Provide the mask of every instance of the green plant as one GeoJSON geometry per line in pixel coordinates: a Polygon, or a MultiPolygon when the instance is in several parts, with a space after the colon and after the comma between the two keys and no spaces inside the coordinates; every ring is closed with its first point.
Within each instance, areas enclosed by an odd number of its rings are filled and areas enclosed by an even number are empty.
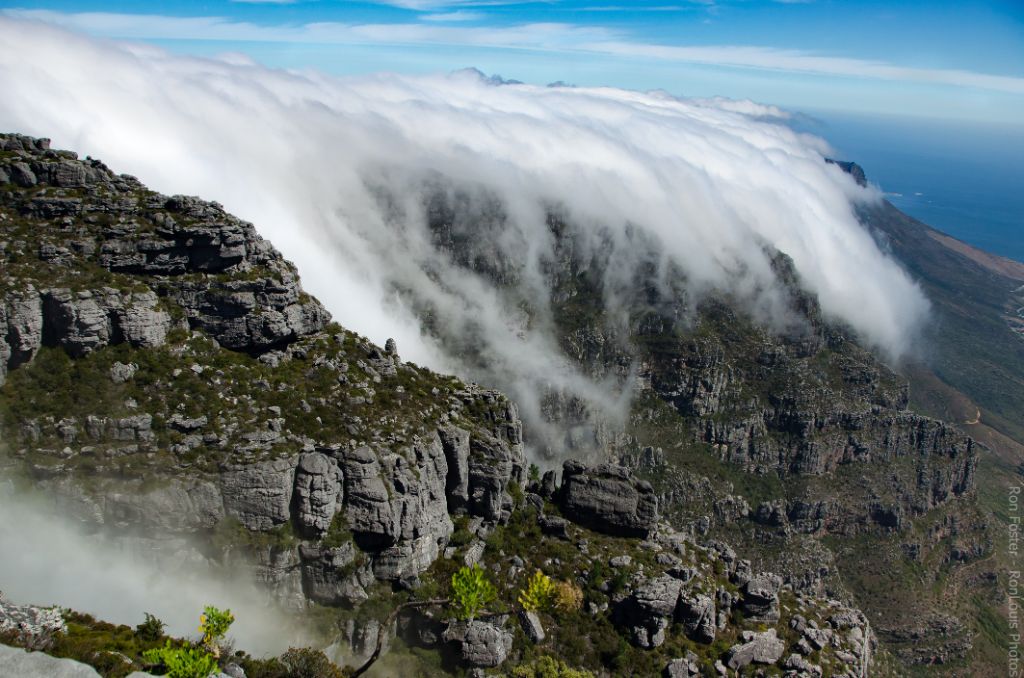
{"type": "Polygon", "coordinates": [[[148,641],[154,641],[158,640],[163,636],[166,625],[163,621],[146,611],[144,621],[135,627],[136,633],[141,639],[148,641]]]}
{"type": "Polygon", "coordinates": [[[525,611],[537,611],[550,609],[554,600],[555,588],[550,578],[537,569],[527,582],[527,587],[520,592],[518,600],[525,611]]]}
{"type": "Polygon", "coordinates": [[[234,620],[234,616],[229,609],[222,610],[209,605],[204,608],[204,612],[200,617],[200,625],[198,630],[203,634],[202,642],[215,658],[220,656],[220,646],[227,632],[234,620]]]}
{"type": "Polygon", "coordinates": [[[164,647],[149,650],[143,653],[143,657],[146,662],[157,667],[162,667],[170,678],[206,678],[216,671],[218,667],[216,659],[202,648],[180,647],[173,647],[168,640],[164,647]]]}
{"type": "Polygon", "coordinates": [[[527,664],[522,664],[512,669],[510,674],[511,678],[593,678],[593,674],[585,670],[572,668],[563,662],[548,656],[542,656],[527,664]]]}
{"type": "Polygon", "coordinates": [[[541,478],[540,469],[538,465],[532,462],[529,467],[528,474],[528,480],[533,483],[539,482],[541,478]]]}
{"type": "Polygon", "coordinates": [[[498,592],[488,579],[483,569],[475,563],[472,567],[462,567],[451,576],[452,594],[451,601],[457,617],[461,620],[471,620],[489,603],[495,600],[498,592]]]}

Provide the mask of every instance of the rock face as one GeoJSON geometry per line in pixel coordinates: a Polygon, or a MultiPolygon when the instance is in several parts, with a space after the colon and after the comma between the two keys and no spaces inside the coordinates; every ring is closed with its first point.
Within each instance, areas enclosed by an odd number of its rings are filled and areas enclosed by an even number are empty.
{"type": "Polygon", "coordinates": [[[344,498],[342,473],[336,460],[318,451],[301,455],[295,472],[294,511],[300,533],[318,539],[326,533],[334,516],[342,504],[344,498]]]}
{"type": "Polygon", "coordinates": [[[264,462],[259,464],[227,467],[220,477],[224,504],[227,514],[235,518],[248,530],[264,531],[285,523],[290,519],[297,461],[293,458],[264,462]]]}
{"type": "Polygon", "coordinates": [[[559,497],[559,501],[565,515],[574,521],[600,531],[622,536],[646,537],[658,521],[658,501],[649,483],[632,478],[630,471],[624,467],[608,464],[589,469],[578,461],[566,461],[563,466],[563,477],[559,497]]]}
{"type": "MultiPolygon", "coordinates": [[[[76,278],[76,287],[26,288],[6,295],[0,310],[0,384],[8,370],[28,362],[41,345],[59,345],[77,357],[105,345],[125,342],[144,347],[162,345],[174,323],[166,308],[169,302],[181,309],[187,326],[205,331],[231,349],[260,352],[323,329],[330,317],[320,304],[304,294],[292,266],[248,224],[226,213],[219,205],[184,196],[168,197],[146,191],[133,177],[115,175],[97,160],[79,160],[73,152],[49,150],[44,140],[0,134],[0,151],[9,151],[20,159],[0,161],[0,172],[21,188],[47,188],[55,194],[10,192],[5,203],[22,218],[78,220],[93,226],[76,239],[42,243],[34,254],[61,279],[61,272],[79,265],[95,266],[114,274],[126,274],[144,282],[141,289],[127,293],[105,285],[85,286],[76,278]],[[67,197],[69,190],[86,197],[67,197]]],[[[18,242],[3,244],[17,253],[18,242]]]]}

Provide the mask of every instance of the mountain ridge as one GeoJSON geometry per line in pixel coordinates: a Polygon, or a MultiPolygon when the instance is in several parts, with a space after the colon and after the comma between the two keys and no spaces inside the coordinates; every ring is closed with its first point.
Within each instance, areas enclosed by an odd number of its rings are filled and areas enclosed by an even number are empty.
{"type": "MultiPolygon", "coordinates": [[[[514,405],[501,395],[401,362],[393,342],[382,348],[329,323],[326,311],[302,292],[292,268],[250,229],[209,202],[155,195],[128,179],[24,137],[6,136],[0,159],[6,185],[3,206],[5,273],[5,426],[18,437],[14,456],[39,484],[72,499],[79,512],[121,527],[149,520],[154,528],[199,530],[232,547],[247,545],[257,552],[257,574],[287,601],[352,605],[379,596],[378,579],[411,589],[445,563],[446,544],[485,545],[485,558],[494,558],[496,536],[510,540],[506,524],[529,533],[521,515],[535,501],[544,533],[562,534],[556,515],[574,511],[556,491],[556,478],[527,481],[523,429],[514,405]],[[144,495],[124,481],[157,464],[194,478],[144,495]],[[73,481],[80,475],[101,486],[99,503],[73,481]],[[168,408],[167,393],[188,395],[181,408],[168,408]],[[42,395],[66,390],[79,396],[52,402],[42,395]],[[41,281],[38,261],[48,265],[41,281]]],[[[624,335],[586,303],[600,278],[600,262],[574,262],[569,240],[562,240],[565,267],[551,278],[565,349],[590,370],[623,376],[629,351],[637,350],[641,388],[624,431],[614,432],[570,399],[549,398],[545,409],[553,424],[565,425],[564,451],[605,449],[650,481],[661,510],[686,534],[736,536],[746,551],[782,567],[779,584],[809,599],[845,592],[834,561],[821,572],[830,534],[867,540],[866,544],[920,529],[917,525],[972,501],[976,455],[971,440],[953,428],[906,411],[908,395],[899,378],[857,345],[843,328],[823,321],[814,299],[802,294],[791,264],[781,252],[774,261],[806,326],[788,335],[773,334],[719,299],[695,307],[696,325],[676,323],[672,309],[689,303],[641,281],[638,312],[624,335]]],[[[643,601],[653,577],[633,572],[634,596],[605,602],[641,647],[669,625],[643,601]]],[[[978,529],[967,521],[925,538],[915,547],[927,552],[961,547],[967,561],[979,556],[978,529]]],[[[729,551],[725,566],[731,586],[746,586],[729,551]]],[[[500,274],[481,254],[465,263],[500,274]]],[[[629,480],[628,472],[612,470],[602,483],[617,481],[629,480]]],[[[374,633],[352,625],[348,642],[374,633]]],[[[438,236],[454,248],[450,223],[438,236]]],[[[717,598],[721,610],[732,610],[733,598],[717,598]]],[[[563,473],[561,490],[570,485],[576,471],[563,473]]],[[[664,527],[663,549],[676,537],[664,527]]],[[[692,544],[684,552],[714,553],[692,544]]],[[[740,632],[725,614],[729,635],[740,632]]]]}

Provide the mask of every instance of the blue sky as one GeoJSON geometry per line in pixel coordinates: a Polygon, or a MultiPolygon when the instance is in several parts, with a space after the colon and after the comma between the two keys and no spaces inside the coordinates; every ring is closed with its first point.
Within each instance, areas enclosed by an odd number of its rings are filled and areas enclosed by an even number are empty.
{"type": "Polygon", "coordinates": [[[582,85],[609,85],[639,89],[664,89],[679,95],[748,98],[793,109],[915,116],[987,122],[1024,128],[1024,2],[898,2],[822,0],[665,0],[658,2],[628,2],[621,0],[550,0],[544,3],[497,0],[381,0],[377,2],[341,2],[333,0],[212,0],[205,2],[18,0],[0,3],[5,12],[63,24],[95,35],[150,42],[177,52],[201,55],[241,52],[266,65],[350,74],[387,70],[410,73],[448,71],[472,65],[485,71],[538,84],[559,80],[582,85]]]}

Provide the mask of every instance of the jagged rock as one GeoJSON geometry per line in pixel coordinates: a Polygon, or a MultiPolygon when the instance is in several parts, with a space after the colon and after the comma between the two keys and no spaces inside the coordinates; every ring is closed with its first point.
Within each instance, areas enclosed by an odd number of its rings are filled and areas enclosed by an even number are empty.
{"type": "Polygon", "coordinates": [[[302,581],[304,593],[312,600],[325,605],[356,604],[368,598],[364,586],[372,582],[372,574],[360,569],[356,560],[361,556],[353,543],[349,542],[335,548],[324,548],[305,545],[300,548],[300,554],[302,561],[302,581]]]}
{"type": "Polygon", "coordinates": [[[413,577],[424,571],[435,560],[455,528],[448,513],[445,492],[448,467],[440,437],[435,434],[428,442],[415,446],[403,454],[390,454],[379,458],[370,448],[365,447],[345,452],[341,461],[347,522],[361,546],[375,552],[373,559],[374,574],[379,578],[395,580],[413,577]]]}
{"type": "Polygon", "coordinates": [[[580,462],[569,460],[563,464],[563,479],[559,494],[559,498],[563,513],[573,521],[599,531],[621,536],[647,537],[658,520],[658,501],[649,483],[634,479],[625,467],[608,464],[589,469],[580,462]]]}
{"type": "Polygon", "coordinates": [[[498,520],[502,518],[502,512],[511,506],[511,500],[507,492],[507,486],[512,480],[517,460],[522,466],[521,450],[517,459],[515,453],[506,442],[496,437],[480,435],[471,438],[470,443],[469,474],[469,505],[471,513],[481,516],[489,520],[498,520]]]}
{"type": "Polygon", "coordinates": [[[466,622],[452,622],[442,635],[445,642],[460,644],[461,660],[470,667],[490,668],[498,666],[505,661],[513,646],[513,635],[502,627],[501,623],[477,620],[466,622]]]}
{"type": "Polygon", "coordinates": [[[780,576],[768,574],[762,574],[754,577],[745,583],[742,587],[743,596],[742,601],[742,608],[746,617],[752,621],[771,623],[777,622],[780,616],[778,592],[782,582],[780,576]]]}
{"type": "Polygon", "coordinates": [[[716,632],[716,609],[714,600],[709,596],[697,593],[684,593],[680,598],[676,614],[676,618],[683,626],[685,633],[692,639],[702,643],[710,643],[714,641],[716,632]]]}
{"type": "Polygon", "coordinates": [[[152,291],[126,294],[112,288],[102,288],[97,290],[73,292],[64,288],[43,291],[43,343],[60,345],[73,356],[81,356],[103,346],[124,341],[140,347],[152,347],[162,345],[171,326],[170,314],[158,309],[158,299],[152,291]]]}
{"type": "Polygon", "coordinates": [[[138,370],[138,365],[133,363],[125,364],[120,362],[116,362],[111,366],[110,373],[111,380],[116,384],[122,384],[132,379],[138,370]]]}
{"type": "Polygon", "coordinates": [[[454,426],[447,426],[439,429],[438,431],[448,465],[448,474],[446,482],[446,491],[448,498],[449,508],[453,511],[467,505],[469,500],[469,457],[470,453],[469,442],[470,435],[468,431],[454,426]]]}
{"type": "Polygon", "coordinates": [[[327,531],[335,514],[341,506],[343,501],[342,473],[335,459],[318,452],[300,454],[295,476],[294,509],[297,526],[301,534],[314,538],[319,538],[327,531]]]}
{"type": "Polygon", "coordinates": [[[66,632],[66,626],[60,608],[45,608],[29,605],[18,605],[8,601],[0,592],[0,635],[12,635],[22,644],[33,649],[43,649],[49,646],[55,635],[66,632]]]}
{"type": "Polygon", "coordinates": [[[665,630],[675,616],[682,586],[682,582],[668,575],[663,575],[656,578],[646,580],[615,608],[615,620],[617,624],[630,630],[634,643],[643,648],[659,647],[665,641],[665,630]]]}
{"type": "Polygon", "coordinates": [[[737,670],[752,663],[769,664],[774,664],[780,659],[785,649],[785,642],[777,637],[775,629],[770,629],[763,632],[744,631],[742,635],[744,643],[731,647],[726,656],[726,664],[730,669],[737,670]]]}
{"type": "Polygon", "coordinates": [[[565,540],[569,540],[568,521],[561,517],[542,514],[538,516],[538,523],[543,533],[550,536],[565,540]]]}
{"type": "Polygon", "coordinates": [[[519,616],[523,630],[527,637],[534,643],[541,643],[546,637],[544,629],[538,614],[534,611],[520,610],[519,616]]]}
{"type": "Polygon", "coordinates": [[[291,518],[290,510],[295,482],[296,458],[288,458],[242,466],[228,465],[219,477],[226,513],[240,521],[248,530],[264,531],[285,523],[291,518]]]}
{"type": "Polygon", "coordinates": [[[789,655],[782,664],[783,668],[791,671],[800,672],[805,675],[812,677],[817,677],[822,675],[822,668],[819,666],[810,662],[796,653],[789,655]]]}
{"type": "Polygon", "coordinates": [[[691,652],[687,652],[687,657],[674,659],[668,663],[663,671],[664,678],[697,678],[701,677],[699,658],[691,652]]]}

